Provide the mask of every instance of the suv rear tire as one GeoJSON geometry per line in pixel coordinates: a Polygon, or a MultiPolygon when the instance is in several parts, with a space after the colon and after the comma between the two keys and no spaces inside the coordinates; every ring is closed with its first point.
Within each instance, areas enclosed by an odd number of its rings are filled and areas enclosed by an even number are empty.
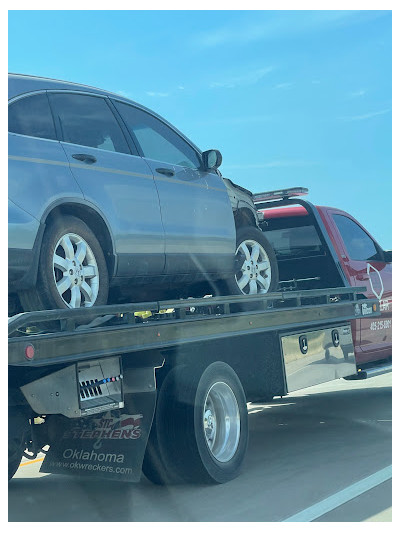
{"type": "Polygon", "coordinates": [[[109,284],[107,268],[103,252],[99,243],[91,229],[81,220],[73,216],[65,216],[51,222],[45,232],[40,253],[37,282],[35,288],[28,291],[19,292],[21,305],[25,311],[30,311],[48,309],[89,307],[96,305],[102,305],[107,303],[109,284]]]}

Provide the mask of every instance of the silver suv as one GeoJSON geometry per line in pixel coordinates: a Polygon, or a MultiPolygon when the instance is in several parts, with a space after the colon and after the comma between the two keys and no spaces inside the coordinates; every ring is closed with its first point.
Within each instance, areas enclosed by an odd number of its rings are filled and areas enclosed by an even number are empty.
{"type": "Polygon", "coordinates": [[[151,111],[123,97],[87,86],[38,77],[10,74],[9,79],[9,294],[10,312],[69,307],[88,307],[109,302],[158,299],[162,297],[199,296],[206,293],[245,294],[263,293],[276,288],[278,277],[275,254],[258,227],[256,211],[249,192],[224,179],[218,170],[222,157],[216,149],[202,152],[173,126],[151,111]]]}

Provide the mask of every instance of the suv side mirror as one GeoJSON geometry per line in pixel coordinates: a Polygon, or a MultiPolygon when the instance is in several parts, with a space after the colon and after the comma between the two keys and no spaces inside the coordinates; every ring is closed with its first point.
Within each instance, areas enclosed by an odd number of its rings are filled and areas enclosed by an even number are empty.
{"type": "Polygon", "coordinates": [[[392,263],[392,252],[391,250],[389,251],[384,251],[383,256],[384,254],[384,261],[387,263],[392,263]]]}
{"type": "Polygon", "coordinates": [[[219,150],[211,149],[213,150],[208,150],[202,153],[202,158],[203,166],[205,170],[213,170],[217,168],[221,165],[222,161],[222,155],[219,150]]]}

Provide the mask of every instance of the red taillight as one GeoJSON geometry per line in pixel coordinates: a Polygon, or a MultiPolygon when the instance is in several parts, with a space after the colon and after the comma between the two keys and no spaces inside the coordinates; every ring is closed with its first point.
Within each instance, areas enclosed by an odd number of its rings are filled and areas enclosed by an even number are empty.
{"type": "Polygon", "coordinates": [[[25,347],[25,356],[28,360],[32,360],[34,358],[35,350],[33,346],[33,345],[30,344],[25,347]]]}

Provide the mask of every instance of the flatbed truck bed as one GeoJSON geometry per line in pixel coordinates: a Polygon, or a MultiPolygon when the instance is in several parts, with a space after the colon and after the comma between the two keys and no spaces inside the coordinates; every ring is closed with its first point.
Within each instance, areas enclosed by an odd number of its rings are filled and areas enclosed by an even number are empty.
{"type": "Polygon", "coordinates": [[[350,321],[360,316],[379,316],[379,299],[358,299],[364,287],[340,287],[336,288],[273,293],[255,296],[235,296],[115,305],[89,308],[42,311],[20,314],[9,319],[9,478],[13,475],[26,448],[33,457],[48,444],[49,450],[40,470],[44,471],[138,482],[143,472],[154,483],[209,482],[223,483],[237,476],[246,453],[248,434],[246,402],[267,401],[295,390],[342,377],[358,377],[350,321]]]}

